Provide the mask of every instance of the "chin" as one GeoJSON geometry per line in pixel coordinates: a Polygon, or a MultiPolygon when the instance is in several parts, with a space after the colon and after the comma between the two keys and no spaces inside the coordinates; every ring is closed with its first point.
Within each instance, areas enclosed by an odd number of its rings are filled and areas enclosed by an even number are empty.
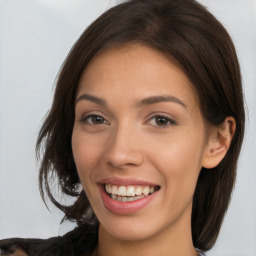
{"type": "Polygon", "coordinates": [[[137,217],[127,217],[121,216],[123,217],[118,220],[116,217],[115,220],[106,220],[102,222],[100,222],[101,227],[109,234],[114,237],[121,240],[132,241],[144,240],[153,236],[160,231],[161,228],[156,228],[157,224],[151,222],[149,226],[148,221],[142,221],[138,219],[138,220],[134,219],[137,217]]]}
{"type": "Polygon", "coordinates": [[[139,230],[135,228],[133,229],[128,229],[120,227],[118,228],[108,229],[107,232],[114,237],[120,240],[130,241],[134,241],[145,240],[153,236],[154,233],[152,229],[151,232],[150,232],[146,230],[139,230]]]}

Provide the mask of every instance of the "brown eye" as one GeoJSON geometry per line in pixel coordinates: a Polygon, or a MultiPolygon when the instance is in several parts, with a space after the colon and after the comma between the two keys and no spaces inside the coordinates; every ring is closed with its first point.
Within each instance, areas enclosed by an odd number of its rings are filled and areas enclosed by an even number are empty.
{"type": "Polygon", "coordinates": [[[91,116],[91,123],[96,124],[103,124],[104,122],[104,118],[100,116],[91,116]]]}
{"type": "Polygon", "coordinates": [[[169,120],[167,118],[163,117],[157,117],[155,120],[156,124],[159,126],[165,126],[169,124],[169,120]]]}
{"type": "Polygon", "coordinates": [[[82,118],[81,122],[87,123],[93,125],[109,124],[108,123],[108,121],[106,119],[99,115],[89,115],[87,116],[83,118],[82,118]]]}
{"type": "Polygon", "coordinates": [[[176,125],[177,123],[172,119],[168,117],[160,115],[156,115],[158,116],[153,116],[150,120],[150,124],[158,127],[168,127],[170,125],[176,125]]]}

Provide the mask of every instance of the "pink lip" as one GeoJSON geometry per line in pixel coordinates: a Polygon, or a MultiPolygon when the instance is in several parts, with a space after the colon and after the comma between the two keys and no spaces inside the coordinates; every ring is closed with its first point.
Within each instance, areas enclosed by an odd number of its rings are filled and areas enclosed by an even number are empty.
{"type": "Polygon", "coordinates": [[[106,177],[108,178],[104,178],[96,181],[98,182],[96,183],[105,184],[109,184],[122,185],[126,186],[131,185],[139,185],[160,186],[154,183],[142,180],[131,178],[127,178],[111,177],[106,177]]]}
{"type": "MultiPolygon", "coordinates": [[[[123,215],[132,214],[137,212],[149,204],[154,198],[158,192],[159,191],[157,191],[150,195],[140,199],[133,201],[126,202],[122,202],[112,199],[105,191],[103,185],[99,185],[100,191],[100,192],[104,206],[110,211],[116,214],[123,215]]],[[[135,184],[133,183],[128,183],[131,184],[135,184]]],[[[109,183],[111,182],[106,182],[109,183]]],[[[137,183],[140,184],[142,183],[137,183]]]]}

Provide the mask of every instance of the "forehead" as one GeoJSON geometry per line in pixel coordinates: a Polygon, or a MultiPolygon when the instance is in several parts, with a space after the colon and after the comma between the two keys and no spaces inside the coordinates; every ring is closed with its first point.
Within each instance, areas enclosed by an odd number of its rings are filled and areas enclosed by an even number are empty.
{"type": "Polygon", "coordinates": [[[79,84],[78,95],[84,93],[89,93],[106,96],[111,92],[112,96],[116,95],[119,97],[118,93],[124,94],[128,100],[130,94],[134,97],[142,98],[151,96],[155,94],[170,94],[183,100],[193,104],[197,102],[193,86],[182,70],[169,58],[160,52],[145,46],[137,44],[132,45],[118,46],[106,50],[97,55],[88,65],[82,74],[79,84]]]}

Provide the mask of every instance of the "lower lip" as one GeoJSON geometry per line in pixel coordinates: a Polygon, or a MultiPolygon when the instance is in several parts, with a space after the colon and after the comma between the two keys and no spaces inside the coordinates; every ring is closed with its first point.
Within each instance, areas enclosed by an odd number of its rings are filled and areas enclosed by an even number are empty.
{"type": "Polygon", "coordinates": [[[156,191],[152,194],[150,195],[134,201],[124,202],[118,201],[111,198],[105,191],[102,185],[100,185],[100,191],[104,206],[110,211],[114,213],[123,215],[128,214],[132,214],[137,212],[146,206],[150,203],[157,193],[159,191],[156,191]]]}

